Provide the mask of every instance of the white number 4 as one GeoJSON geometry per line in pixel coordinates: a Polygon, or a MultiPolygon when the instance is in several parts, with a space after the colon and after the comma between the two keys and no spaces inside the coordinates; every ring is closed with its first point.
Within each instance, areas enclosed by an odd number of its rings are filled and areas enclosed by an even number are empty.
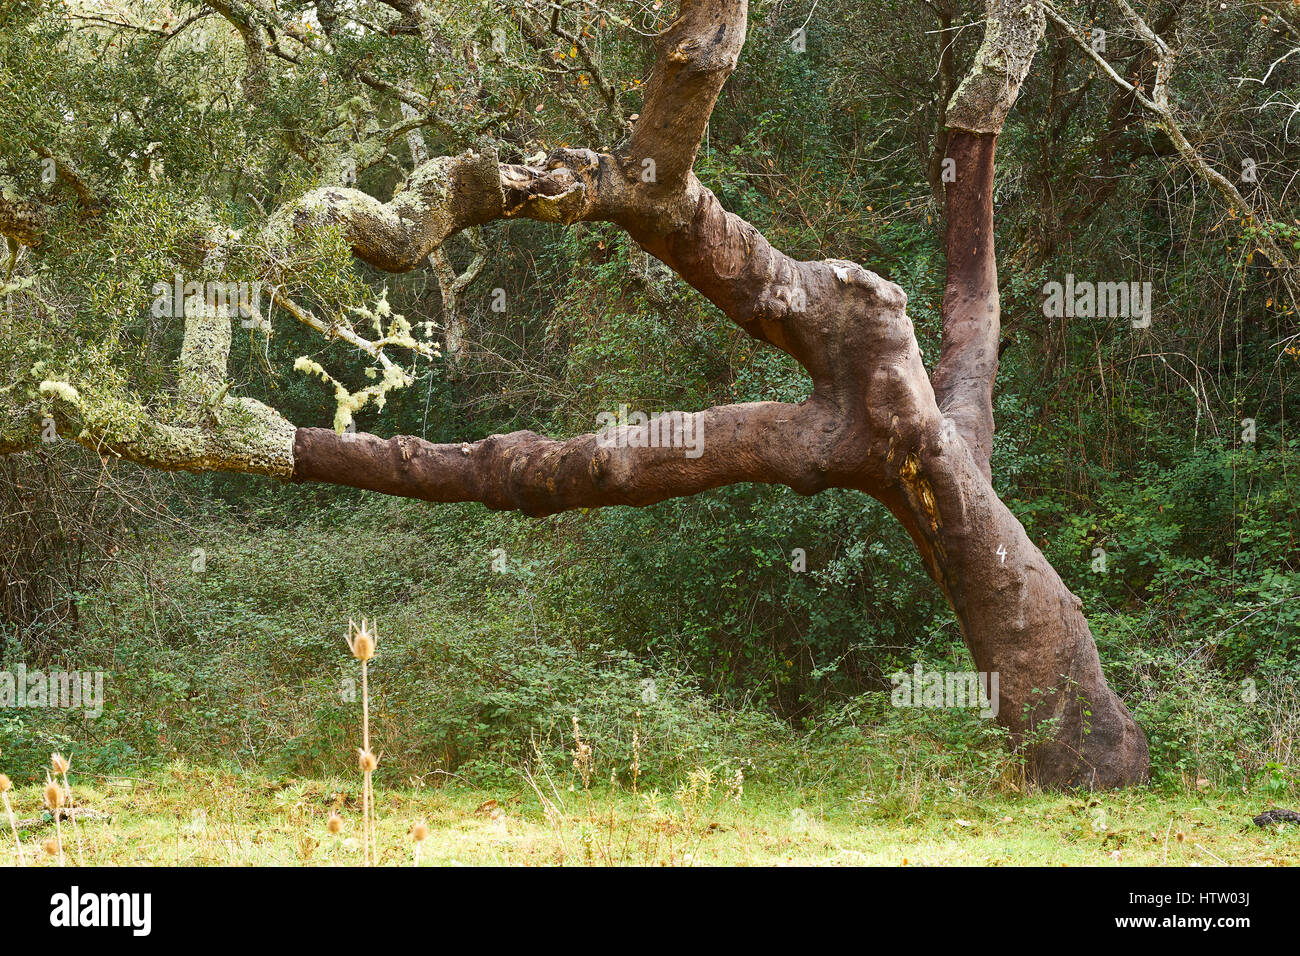
{"type": "Polygon", "coordinates": [[[1000,556],[1002,564],[1005,564],[1005,560],[1007,556],[1007,552],[1004,544],[1000,544],[998,550],[997,548],[996,554],[1000,556]]]}

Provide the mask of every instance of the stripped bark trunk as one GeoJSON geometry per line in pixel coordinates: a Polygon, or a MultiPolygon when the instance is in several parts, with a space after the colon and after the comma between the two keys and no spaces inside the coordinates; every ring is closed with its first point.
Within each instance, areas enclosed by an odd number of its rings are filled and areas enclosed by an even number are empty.
{"type": "Polygon", "coordinates": [[[945,250],[947,263],[941,355],[932,379],[939,407],[948,419],[945,434],[961,438],[922,456],[917,468],[924,486],[893,505],[951,603],[979,671],[999,673],[999,719],[1019,746],[1027,746],[1035,780],[1062,786],[1118,787],[1146,780],[1150,760],[1145,736],[1105,679],[1096,646],[1077,599],[991,488],[994,423],[992,397],[999,355],[1000,299],[994,241],[993,195],[997,139],[1046,26],[1043,7],[1034,0],[988,0],[985,40],[967,77],[948,106],[947,158],[953,174],[946,186],[945,250]]]}
{"type": "Polygon", "coordinates": [[[1139,783],[1147,778],[1149,759],[1146,738],[1121,700],[1108,685],[1079,598],[1070,592],[1015,516],[1001,502],[963,443],[953,440],[925,450],[919,458],[915,477],[904,483],[903,499],[888,502],[912,536],[932,576],[947,595],[979,672],[998,674],[998,721],[1011,732],[1013,743],[1027,752],[1032,780],[1053,787],[1111,788],[1139,783]]]}

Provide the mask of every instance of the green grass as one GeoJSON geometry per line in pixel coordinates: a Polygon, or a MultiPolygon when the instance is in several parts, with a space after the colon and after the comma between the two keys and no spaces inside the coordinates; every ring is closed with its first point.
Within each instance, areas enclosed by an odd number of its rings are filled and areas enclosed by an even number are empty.
{"type": "MultiPolygon", "coordinates": [[[[697,771],[672,792],[635,793],[606,786],[588,792],[542,773],[533,788],[522,775],[517,788],[484,792],[451,781],[442,787],[376,788],[381,863],[411,865],[413,824],[424,819],[431,831],[422,851],[422,865],[551,864],[675,865],[1079,865],[1100,866],[1300,864],[1300,827],[1258,829],[1249,819],[1269,805],[1262,796],[1210,792],[1173,794],[1147,789],[1097,795],[992,795],[973,800],[945,787],[875,794],[865,791],[842,793],[746,783],[742,793],[697,771]]],[[[112,815],[80,825],[87,865],[354,865],[360,862],[360,780],[275,778],[227,768],[178,763],[146,777],[72,781],[80,805],[112,815]],[[329,834],[325,821],[337,809],[346,822],[340,835],[329,834]]],[[[29,864],[57,865],[39,846],[54,830],[52,823],[23,831],[29,864]]],[[[39,790],[29,786],[10,793],[20,819],[39,815],[39,790]]],[[[76,858],[72,827],[62,827],[70,865],[76,858]]],[[[11,835],[0,860],[15,863],[11,835]]]]}

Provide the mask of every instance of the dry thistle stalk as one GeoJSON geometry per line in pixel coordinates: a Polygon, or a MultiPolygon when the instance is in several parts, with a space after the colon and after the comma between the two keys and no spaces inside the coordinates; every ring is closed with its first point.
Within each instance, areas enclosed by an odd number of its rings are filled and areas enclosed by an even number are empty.
{"type": "Polygon", "coordinates": [[[374,816],[374,804],[372,774],[377,767],[378,759],[371,751],[369,721],[368,690],[368,664],[377,651],[377,634],[371,632],[369,622],[364,618],[359,626],[350,619],[348,633],[345,639],[352,655],[361,662],[362,686],[362,725],[363,737],[362,746],[359,750],[359,766],[363,774],[363,861],[368,866],[377,861],[376,820],[374,816]]]}
{"type": "Polygon", "coordinates": [[[8,776],[0,772],[0,800],[2,800],[15,841],[19,864],[25,867],[25,857],[16,826],[15,818],[7,792],[12,788],[12,784],[8,776]]]}
{"type": "Polygon", "coordinates": [[[591,777],[594,767],[593,755],[590,747],[582,738],[579,727],[577,716],[573,714],[572,721],[575,747],[572,753],[574,758],[573,767],[578,771],[583,782],[584,791],[589,791],[591,777]]]}
{"type": "MultiPolygon", "coordinates": [[[[61,834],[61,810],[64,800],[63,792],[59,785],[52,778],[48,777],[44,788],[43,795],[45,804],[51,811],[56,827],[56,846],[59,866],[65,865],[61,834]]],[[[50,852],[47,845],[46,850],[50,852]]]]}
{"type": "Polygon", "coordinates": [[[72,821],[77,850],[78,866],[84,866],[84,861],[75,806],[68,776],[70,768],[70,757],[66,758],[55,752],[51,757],[51,765],[55,773],[61,777],[69,809],[68,813],[72,821]]]}
{"type": "Polygon", "coordinates": [[[638,791],[638,781],[640,770],[640,738],[639,733],[641,716],[641,712],[637,710],[632,742],[633,756],[631,769],[632,779],[632,790],[635,795],[638,791]]]}
{"type": "Polygon", "coordinates": [[[737,767],[734,774],[727,784],[727,797],[735,803],[739,804],[743,798],[744,786],[744,776],[742,768],[737,767]]]}
{"type": "Polygon", "coordinates": [[[374,817],[374,802],[372,776],[378,765],[378,758],[368,747],[358,749],[358,765],[363,774],[363,827],[364,858],[365,866],[377,862],[377,849],[375,835],[377,821],[374,817]]]}
{"type": "Polygon", "coordinates": [[[427,823],[421,821],[416,823],[412,829],[412,836],[415,842],[413,864],[413,866],[419,867],[422,851],[422,847],[429,834],[429,829],[427,823]]]}

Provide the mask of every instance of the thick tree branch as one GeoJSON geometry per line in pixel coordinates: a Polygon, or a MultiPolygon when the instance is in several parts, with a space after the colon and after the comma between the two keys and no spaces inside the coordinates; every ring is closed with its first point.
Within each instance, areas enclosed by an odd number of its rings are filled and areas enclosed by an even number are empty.
{"type": "Polygon", "coordinates": [[[828,487],[830,476],[819,466],[836,453],[834,447],[841,438],[842,420],[836,408],[816,398],[799,405],[769,403],[723,406],[696,413],[668,412],[645,424],[617,427],[564,440],[548,439],[531,432],[517,432],[463,444],[434,444],[409,435],[385,440],[372,435],[339,434],[329,429],[299,429],[295,443],[295,481],[323,481],[438,502],[476,501],[498,510],[516,510],[535,517],[574,509],[619,505],[641,506],[745,481],[785,484],[808,495],[828,487]]]}
{"type": "Polygon", "coordinates": [[[945,243],[947,274],[942,312],[943,332],[941,354],[931,379],[939,404],[968,445],[982,474],[990,479],[993,432],[992,393],[998,365],[1000,303],[993,235],[993,185],[996,142],[1046,28],[1040,0],[987,0],[986,33],[971,68],[947,106],[946,119],[949,132],[945,162],[945,243]]]}
{"type": "Polygon", "coordinates": [[[734,70],[746,37],[747,3],[742,0],[683,0],[679,17],[656,38],[658,60],[645,89],[644,105],[627,148],[628,165],[638,175],[653,172],[651,195],[673,197],[682,193],[721,88],[734,70]]]}
{"type": "Polygon", "coordinates": [[[981,134],[996,134],[1000,132],[1017,97],[1045,29],[1044,14],[1040,0],[987,0],[984,38],[970,69],[948,104],[946,118],[948,129],[981,134]]]}
{"type": "Polygon", "coordinates": [[[931,378],[941,409],[954,423],[958,432],[967,442],[985,478],[990,478],[994,427],[992,393],[998,367],[1000,324],[1000,300],[994,244],[992,199],[996,134],[975,134],[960,130],[950,131],[947,148],[953,178],[946,185],[945,248],[947,267],[942,313],[943,333],[940,359],[931,378]]]}
{"type": "MultiPolygon", "coordinates": [[[[274,410],[250,398],[229,396],[226,370],[231,340],[231,318],[228,309],[211,307],[198,296],[186,303],[186,326],[178,367],[178,396],[174,407],[154,408],[145,405],[130,395],[83,395],[70,383],[54,380],[43,381],[38,388],[60,433],[103,455],[111,455],[155,469],[200,472],[223,470],[287,478],[293,474],[294,426],[274,410]]],[[[26,433],[28,447],[36,442],[37,422],[33,415],[26,433]]]]}

